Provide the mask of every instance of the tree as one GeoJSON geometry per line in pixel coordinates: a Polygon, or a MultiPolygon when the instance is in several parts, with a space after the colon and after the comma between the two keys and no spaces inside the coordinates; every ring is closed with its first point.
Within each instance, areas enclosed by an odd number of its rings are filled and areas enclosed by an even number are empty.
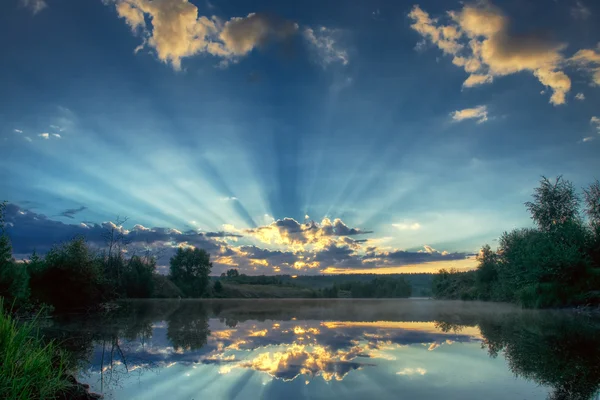
{"type": "Polygon", "coordinates": [[[0,205],[0,296],[8,299],[4,304],[9,307],[19,307],[26,301],[29,296],[28,277],[26,269],[24,265],[16,263],[12,256],[12,246],[9,238],[5,230],[4,214],[7,203],[3,202],[0,205]]]}
{"type": "Polygon", "coordinates": [[[220,281],[216,281],[214,285],[214,289],[216,293],[221,293],[223,289],[223,286],[221,282],[220,281]]]}
{"type": "Polygon", "coordinates": [[[236,278],[240,275],[238,270],[236,269],[228,269],[226,273],[227,278],[236,278]]]}
{"type": "Polygon", "coordinates": [[[539,187],[535,189],[533,196],[533,202],[526,202],[525,205],[530,212],[532,218],[541,230],[547,232],[562,224],[576,220],[579,216],[579,198],[572,183],[568,180],[564,180],[559,176],[554,183],[543,176],[539,187]]]}
{"type": "Polygon", "coordinates": [[[99,258],[91,252],[83,237],[77,237],[70,242],[53,247],[45,257],[43,268],[31,273],[30,285],[33,297],[40,302],[53,305],[57,311],[91,308],[97,306],[102,302],[110,299],[106,294],[106,286],[99,258]]]}
{"type": "Polygon", "coordinates": [[[212,265],[210,261],[210,256],[205,250],[196,248],[188,248],[184,249],[179,247],[175,255],[170,260],[170,274],[173,281],[182,291],[187,297],[200,297],[205,294],[212,265]]]}
{"type": "Polygon", "coordinates": [[[147,298],[151,297],[154,291],[154,275],[156,267],[156,260],[152,257],[142,257],[134,255],[127,262],[123,276],[123,283],[125,294],[128,298],[147,298]]]}
{"type": "Polygon", "coordinates": [[[594,228],[600,227],[600,183],[597,179],[596,181],[588,187],[584,189],[584,200],[586,207],[585,212],[588,217],[591,224],[594,228]]]}
{"type": "Polygon", "coordinates": [[[486,244],[482,248],[477,257],[479,264],[476,271],[476,279],[479,298],[484,300],[488,300],[492,298],[492,292],[494,291],[498,276],[498,258],[496,253],[491,250],[490,246],[486,244]]]}

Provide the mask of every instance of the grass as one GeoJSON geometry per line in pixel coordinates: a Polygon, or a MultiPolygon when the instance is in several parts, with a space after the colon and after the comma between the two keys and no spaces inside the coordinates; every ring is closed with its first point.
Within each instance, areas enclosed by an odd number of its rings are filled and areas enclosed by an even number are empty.
{"type": "Polygon", "coordinates": [[[21,323],[4,311],[3,299],[0,297],[0,398],[8,400],[35,399],[54,399],[59,394],[64,392],[70,385],[66,378],[66,365],[65,358],[53,342],[44,343],[37,328],[36,320],[29,322],[21,323]]]}

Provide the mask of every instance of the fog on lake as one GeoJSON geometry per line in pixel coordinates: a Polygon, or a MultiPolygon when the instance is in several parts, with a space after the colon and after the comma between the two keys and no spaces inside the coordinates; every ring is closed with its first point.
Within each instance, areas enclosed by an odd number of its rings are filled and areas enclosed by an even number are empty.
{"type": "Polygon", "coordinates": [[[80,380],[91,385],[92,390],[103,393],[106,399],[368,399],[596,399],[600,385],[600,320],[566,311],[534,311],[503,304],[418,299],[396,300],[146,300],[122,302],[118,310],[102,315],[64,317],[48,321],[44,329],[47,335],[58,339],[81,365],[80,380]]]}

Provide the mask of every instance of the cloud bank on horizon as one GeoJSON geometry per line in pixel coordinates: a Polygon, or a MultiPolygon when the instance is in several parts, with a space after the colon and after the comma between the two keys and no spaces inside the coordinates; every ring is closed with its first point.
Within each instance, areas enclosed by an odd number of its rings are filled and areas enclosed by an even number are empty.
{"type": "Polygon", "coordinates": [[[557,2],[480,0],[468,1],[384,2],[375,7],[340,1],[298,6],[267,0],[251,4],[236,0],[226,3],[195,0],[9,0],[0,4],[0,22],[7,32],[2,43],[10,56],[0,66],[2,114],[0,120],[0,199],[9,201],[9,228],[17,255],[25,256],[35,249],[43,253],[53,244],[83,233],[95,246],[102,246],[101,231],[115,224],[115,215],[128,215],[132,224],[120,227],[132,243],[131,251],[163,249],[166,258],[178,246],[198,246],[211,252],[217,272],[234,266],[247,273],[397,272],[473,266],[472,254],[484,243],[494,244],[501,232],[531,223],[524,206],[540,176],[564,175],[578,186],[586,185],[600,167],[597,148],[600,144],[600,28],[595,22],[600,6],[592,1],[557,2]]]}
{"type": "MultiPolygon", "coordinates": [[[[84,222],[68,224],[20,207],[11,203],[6,206],[5,220],[7,231],[13,242],[13,250],[17,257],[25,259],[35,251],[43,254],[55,245],[59,245],[78,236],[83,236],[91,246],[99,250],[105,247],[105,234],[113,228],[123,234],[123,242],[127,244],[126,251],[133,254],[149,252],[158,255],[161,272],[167,273],[169,259],[178,247],[197,247],[207,251],[212,255],[213,274],[219,274],[231,268],[237,268],[245,274],[309,274],[332,273],[377,273],[379,268],[396,269],[396,272],[415,272],[415,266],[427,271],[427,263],[435,263],[436,268],[442,263],[470,269],[473,265],[473,254],[440,252],[426,245],[420,250],[408,251],[378,246],[367,239],[356,239],[352,237],[373,233],[346,226],[339,218],[332,222],[326,218],[320,223],[313,221],[300,223],[290,218],[275,221],[270,224],[253,229],[240,230],[232,226],[225,226],[226,230],[215,232],[208,232],[191,229],[183,232],[173,228],[156,227],[148,228],[136,223],[128,229],[111,221],[100,223],[84,222]]],[[[72,220],[73,215],[84,210],[83,206],[78,209],[65,210],[61,215],[72,220]]]]}

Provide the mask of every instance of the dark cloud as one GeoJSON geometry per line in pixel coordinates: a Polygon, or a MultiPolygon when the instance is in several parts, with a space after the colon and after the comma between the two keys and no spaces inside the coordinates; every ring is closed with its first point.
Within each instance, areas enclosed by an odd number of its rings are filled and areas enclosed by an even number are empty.
{"type": "Polygon", "coordinates": [[[74,219],[74,215],[87,209],[88,208],[84,206],[80,206],[82,207],[71,209],[67,209],[64,211],[58,214],[57,216],[60,216],[72,219],[74,219]]]}
{"type": "MultiPolygon", "coordinates": [[[[93,247],[102,248],[106,245],[105,235],[108,230],[114,229],[121,232],[130,254],[149,251],[157,255],[161,272],[167,271],[164,267],[178,246],[193,246],[210,252],[213,265],[212,273],[217,275],[232,267],[238,267],[242,273],[257,274],[317,274],[329,267],[348,270],[406,265],[439,261],[462,260],[471,254],[440,252],[428,246],[419,251],[384,250],[374,246],[365,245],[365,240],[349,237],[367,232],[356,228],[350,228],[340,220],[325,219],[319,224],[311,221],[303,225],[288,217],[263,227],[247,230],[248,238],[233,232],[200,232],[193,230],[180,231],[172,228],[160,227],[149,228],[138,224],[129,229],[119,226],[112,222],[68,224],[22,208],[14,204],[7,204],[5,217],[8,233],[12,241],[14,254],[18,258],[26,257],[34,251],[44,254],[54,245],[68,241],[79,235],[84,236],[93,247]],[[245,242],[235,246],[231,241],[255,239],[266,241],[274,236],[274,244],[281,245],[283,249],[264,248],[245,242]]],[[[62,214],[71,215],[82,210],[80,209],[65,210],[62,214]]]]}

